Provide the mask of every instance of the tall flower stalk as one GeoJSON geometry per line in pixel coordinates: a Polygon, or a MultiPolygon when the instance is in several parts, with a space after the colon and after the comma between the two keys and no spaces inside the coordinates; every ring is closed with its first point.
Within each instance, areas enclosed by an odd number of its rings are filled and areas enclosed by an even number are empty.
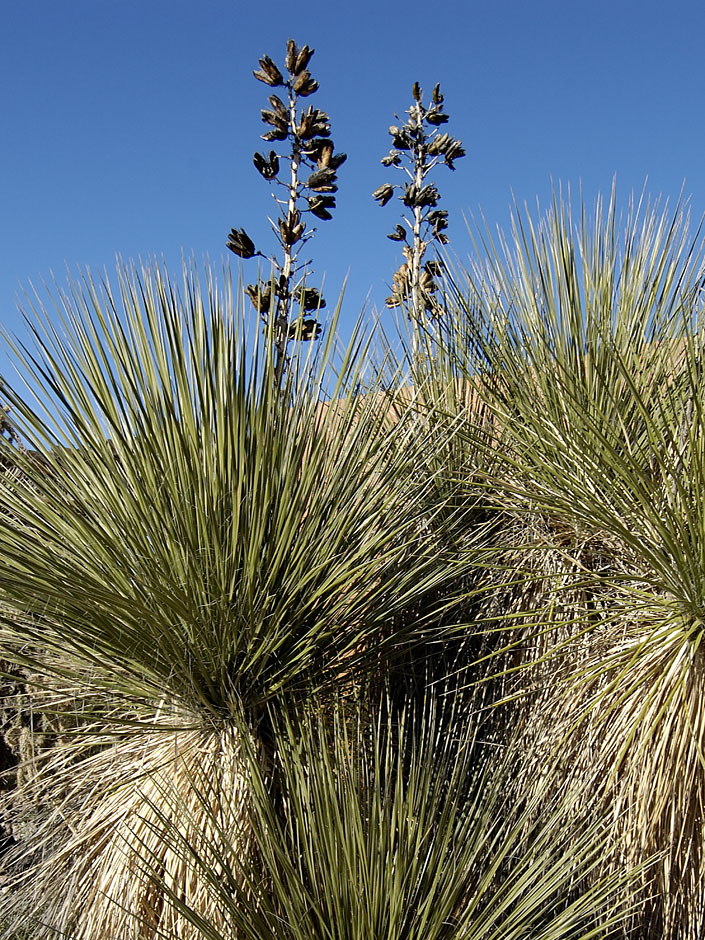
{"type": "Polygon", "coordinates": [[[427,316],[438,316],[442,308],[436,297],[438,287],[436,279],[441,269],[437,260],[423,260],[429,243],[447,244],[448,212],[436,208],[441,195],[435,184],[426,179],[441,161],[453,171],[455,161],[466,154],[461,142],[439,129],[450,119],[443,109],[444,97],[441,93],[439,84],[435,84],[429,105],[424,105],[422,88],[415,82],[412,88],[414,102],[407,112],[409,118],[403,126],[392,125],[388,130],[394,145],[381,162],[385,166],[403,169],[409,180],[402,184],[385,183],[374,191],[373,196],[383,207],[391,200],[396,189],[402,190],[399,196],[405,207],[402,221],[388,237],[392,240],[405,243],[403,249],[405,260],[394,275],[391,295],[385,302],[391,308],[407,303],[413,327],[413,343],[414,359],[418,356],[422,326],[427,316]]]}
{"type": "Polygon", "coordinates": [[[283,98],[276,94],[269,95],[269,107],[261,110],[262,121],[272,128],[261,136],[265,142],[287,144],[287,153],[279,154],[273,149],[267,154],[255,152],[252,162],[262,177],[273,184],[273,196],[278,208],[278,218],[270,220],[281,254],[268,256],[257,250],[244,229],[231,229],[226,246],[241,258],[263,257],[271,262],[271,279],[247,285],[247,293],[270,333],[274,351],[275,381],[280,384],[286,367],[288,345],[293,340],[308,341],[318,338],[322,329],[316,315],[326,302],[317,289],[305,286],[309,262],[300,258],[301,249],[317,230],[309,225],[311,216],[324,221],[332,219],[331,210],[336,207],[337,171],[347,158],[344,153],[335,154],[328,114],[314,107],[299,108],[299,100],[313,95],[320,87],[307,68],[315,50],[306,45],[300,46],[288,39],[284,74],[270,57],[265,55],[259,61],[260,68],[253,72],[256,79],[271,87],[283,89],[283,98]]]}

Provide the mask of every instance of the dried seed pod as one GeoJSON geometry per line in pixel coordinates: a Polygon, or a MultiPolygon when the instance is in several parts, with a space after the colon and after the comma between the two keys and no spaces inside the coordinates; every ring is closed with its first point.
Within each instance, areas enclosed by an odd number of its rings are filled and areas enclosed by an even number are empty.
{"type": "Polygon", "coordinates": [[[342,152],[331,156],[329,163],[330,168],[337,171],[337,170],[347,159],[347,153],[342,152]]]}
{"type": "Polygon", "coordinates": [[[263,82],[271,86],[278,86],[284,84],[283,75],[270,57],[265,55],[258,61],[262,69],[253,71],[254,77],[263,82]]]}
{"type": "Polygon", "coordinates": [[[416,205],[416,201],[418,194],[418,188],[415,183],[406,183],[404,186],[404,192],[402,198],[403,203],[408,207],[412,208],[416,205]]]}
{"type": "Polygon", "coordinates": [[[438,190],[434,184],[428,184],[420,189],[417,194],[414,202],[414,206],[419,207],[435,207],[440,197],[438,190]]]}
{"type": "Polygon", "coordinates": [[[270,105],[280,118],[282,120],[288,123],[289,117],[289,112],[283,101],[276,95],[271,95],[268,99],[270,105]]]}
{"type": "Polygon", "coordinates": [[[287,129],[275,128],[260,136],[262,139],[268,142],[279,141],[283,141],[287,139],[288,135],[287,129]]]}
{"type": "Polygon", "coordinates": [[[440,276],[443,272],[443,266],[439,261],[435,260],[430,260],[425,263],[424,268],[431,276],[440,276]]]}
{"type": "Polygon", "coordinates": [[[261,119],[263,123],[269,124],[278,129],[288,129],[288,119],[282,118],[276,111],[265,109],[261,109],[261,119]]]}
{"type": "Polygon", "coordinates": [[[434,109],[428,111],[425,116],[426,122],[434,126],[438,126],[442,124],[447,123],[449,119],[448,115],[439,110],[434,109]]]}
{"type": "Polygon", "coordinates": [[[288,335],[290,339],[297,339],[303,341],[309,341],[318,339],[321,333],[322,327],[315,319],[308,317],[299,317],[289,325],[288,335]]]}
{"type": "Polygon", "coordinates": [[[376,189],[371,196],[382,206],[386,205],[392,197],[394,193],[394,185],[386,183],[376,189]]]}
{"type": "Polygon", "coordinates": [[[308,71],[304,70],[294,79],[293,91],[301,97],[306,97],[314,93],[318,89],[319,85],[317,81],[313,79],[308,71]]]}
{"type": "Polygon", "coordinates": [[[299,51],[297,46],[294,40],[290,38],[287,41],[287,49],[285,61],[285,68],[291,73],[294,71],[299,51]]]}
{"type": "Polygon", "coordinates": [[[393,136],[393,145],[396,149],[405,151],[411,149],[412,143],[408,130],[405,128],[401,128],[399,133],[393,136]]]}
{"type": "Polygon", "coordinates": [[[334,170],[330,168],[324,168],[314,171],[308,179],[305,184],[310,189],[317,191],[325,191],[324,188],[333,184],[337,177],[334,170]]]}
{"type": "Polygon", "coordinates": [[[324,143],[320,148],[317,155],[317,165],[320,170],[329,168],[334,149],[334,145],[332,141],[329,140],[324,142],[324,143]]]}
{"type": "Polygon", "coordinates": [[[437,134],[431,141],[427,147],[427,154],[432,155],[443,154],[453,141],[453,139],[447,132],[442,134],[437,134]]]}
{"type": "Polygon", "coordinates": [[[418,82],[414,82],[412,89],[412,94],[416,102],[420,104],[422,99],[422,90],[418,82]]]}
{"type": "Polygon", "coordinates": [[[387,238],[394,241],[406,241],[407,237],[407,233],[406,230],[402,224],[396,224],[395,231],[387,235],[387,238]]]}
{"type": "Polygon", "coordinates": [[[440,83],[437,83],[433,90],[432,96],[432,100],[434,104],[442,104],[444,100],[444,96],[440,93],[440,83]]]}
{"type": "Polygon", "coordinates": [[[252,257],[257,253],[253,242],[246,233],[244,229],[237,230],[233,228],[228,236],[226,246],[235,254],[244,259],[248,259],[252,257]]]}
{"type": "Polygon", "coordinates": [[[270,286],[264,287],[260,281],[257,285],[247,284],[246,291],[258,313],[268,313],[271,303],[271,290],[270,286]]]}
{"type": "Polygon", "coordinates": [[[296,292],[296,298],[301,306],[308,312],[324,308],[327,303],[316,288],[311,288],[305,287],[296,292]]]}
{"type": "Polygon", "coordinates": [[[392,165],[398,168],[401,164],[401,154],[396,150],[391,150],[389,154],[383,158],[382,157],[381,163],[386,166],[392,165]]]}
{"type": "Polygon", "coordinates": [[[436,209],[429,213],[427,218],[429,223],[437,229],[440,230],[447,228],[448,224],[448,214],[447,210],[440,210],[436,209]]]}
{"type": "Polygon", "coordinates": [[[279,162],[278,157],[274,151],[270,152],[269,160],[265,159],[260,153],[256,152],[253,158],[253,162],[257,170],[266,180],[270,181],[276,177],[279,169],[279,162]]]}
{"type": "Polygon", "coordinates": [[[312,117],[309,113],[302,113],[300,122],[296,127],[295,132],[298,137],[303,140],[311,138],[315,132],[313,128],[314,124],[312,117]]]}
{"type": "Polygon", "coordinates": [[[310,49],[308,45],[304,45],[298,53],[294,66],[293,72],[297,75],[307,68],[309,62],[315,51],[314,49],[310,49]]]}

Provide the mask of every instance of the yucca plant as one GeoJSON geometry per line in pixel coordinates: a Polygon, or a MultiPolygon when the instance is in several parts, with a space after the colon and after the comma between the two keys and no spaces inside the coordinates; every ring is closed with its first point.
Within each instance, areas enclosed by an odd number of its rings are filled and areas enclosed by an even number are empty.
{"type": "MultiPolygon", "coordinates": [[[[205,774],[230,766],[236,780],[241,741],[234,729],[245,728],[263,762],[269,758],[273,708],[303,708],[312,695],[362,687],[400,652],[430,632],[438,639],[439,612],[453,602],[449,591],[469,558],[448,557],[428,521],[427,483],[412,471],[411,450],[422,445],[412,420],[390,423],[382,394],[353,395],[366,342],[358,333],[335,371],[333,330],[323,344],[307,346],[278,386],[276,348],[245,328],[228,280],[186,269],[180,288],[159,267],[119,269],[117,290],[88,276],[54,297],[54,311],[36,300],[28,317],[34,345],[14,344],[28,386],[3,391],[26,449],[5,442],[0,502],[6,520],[0,535],[4,563],[0,581],[3,656],[49,678],[57,694],[88,701],[83,735],[48,758],[47,769],[16,800],[40,796],[47,818],[27,849],[41,859],[17,880],[42,901],[45,935],[58,928],[78,936],[150,937],[139,917],[145,906],[158,909],[150,887],[132,881],[123,838],[157,769],[186,781],[197,759],[205,774]]],[[[164,869],[188,899],[199,896],[198,879],[167,854],[164,869]]]]}
{"type": "Polygon", "coordinates": [[[703,924],[703,804],[705,797],[702,631],[705,577],[705,541],[701,295],[704,246],[689,230],[683,207],[672,213],[640,204],[631,208],[621,233],[614,192],[607,206],[598,200],[594,219],[584,209],[574,225],[569,205],[557,198],[551,214],[539,223],[517,213],[512,238],[495,245],[488,240],[458,297],[466,315],[456,322],[458,346],[475,351],[467,375],[494,413],[496,462],[486,481],[498,508],[517,519],[518,544],[532,543],[538,577],[533,589],[514,602],[514,611],[536,621],[537,610],[549,611],[556,630],[517,643],[517,666],[538,661],[526,682],[541,683],[534,712],[536,737],[611,807],[620,838],[618,851],[605,860],[605,870],[660,852],[665,856],[655,883],[645,887],[639,929],[646,936],[700,938],[703,924]]]}
{"type": "MultiPolygon", "coordinates": [[[[567,789],[537,820],[538,793],[523,801],[514,791],[511,779],[522,759],[522,745],[504,749],[476,738],[469,716],[447,707],[442,709],[426,702],[425,708],[407,708],[398,713],[372,708],[377,717],[370,725],[366,709],[351,716],[349,705],[335,710],[331,723],[314,716],[293,724],[283,716],[275,723],[276,767],[285,814],[282,818],[256,760],[248,812],[256,850],[244,859],[225,828],[213,847],[196,844],[170,823],[176,812],[150,823],[150,833],[197,867],[219,910],[219,923],[200,914],[162,881],[159,856],[145,839],[143,858],[146,875],[205,939],[222,940],[236,936],[251,940],[384,937],[414,940],[528,938],[543,940],[607,936],[626,911],[628,874],[589,882],[610,834],[600,818],[576,812],[576,791],[567,789]]],[[[225,781],[199,773],[193,784],[213,825],[240,805],[225,781]]]]}

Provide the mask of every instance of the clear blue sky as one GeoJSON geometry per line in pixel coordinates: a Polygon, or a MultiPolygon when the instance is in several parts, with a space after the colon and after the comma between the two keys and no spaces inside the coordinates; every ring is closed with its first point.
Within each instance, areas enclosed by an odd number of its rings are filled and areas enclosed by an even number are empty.
{"type": "MultiPolygon", "coordinates": [[[[287,36],[316,48],[310,68],[322,88],[310,102],[330,112],[336,149],[346,151],[334,221],[322,223],[311,248],[317,278],[325,276],[327,298],[334,299],[349,271],[345,317],[355,319],[369,294],[371,306],[382,306],[400,248],[384,237],[398,220],[396,201],[381,209],[369,194],[391,175],[379,162],[390,146],[386,128],[410,103],[411,82],[418,79],[427,90],[440,80],[451,119],[447,129],[464,142],[468,154],[452,173],[441,167],[436,178],[451,219],[451,247],[462,257],[472,249],[462,216],[482,211],[490,225],[507,225],[511,200],[548,203],[552,181],[582,187],[588,204],[616,178],[623,203],[634,189],[676,200],[683,188],[697,220],[705,211],[705,3],[657,0],[435,0],[284,3],[274,0],[7,0],[0,5],[0,197],[0,322],[12,331],[23,331],[14,298],[27,283],[82,267],[112,268],[117,253],[126,259],[162,255],[175,270],[183,253],[219,261],[226,253],[223,242],[230,228],[244,226],[261,248],[274,248],[265,217],[272,203],[268,187],[252,166],[252,152],[262,148],[260,113],[269,90],[251,76],[261,53],[282,61],[287,36]]],[[[0,371],[5,371],[6,357],[0,348],[0,371]]],[[[245,265],[245,276],[254,281],[254,269],[245,265]]]]}

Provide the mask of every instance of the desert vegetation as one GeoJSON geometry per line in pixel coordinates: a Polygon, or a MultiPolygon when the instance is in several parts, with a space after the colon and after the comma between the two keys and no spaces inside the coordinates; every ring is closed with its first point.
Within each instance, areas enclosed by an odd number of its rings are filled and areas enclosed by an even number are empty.
{"type": "MultiPolygon", "coordinates": [[[[417,84],[406,125],[390,127],[394,146],[383,165],[411,171],[401,193],[405,216],[390,237],[408,249],[383,323],[358,322],[349,344],[338,341],[339,304],[328,316],[300,250],[313,236],[312,219],[329,220],[343,154],[335,154],[327,115],[298,101],[318,88],[308,69],[314,50],[289,41],[283,71],[265,55],[254,77],[273,88],[264,139],[287,150],[254,155],[255,170],[274,187],[281,216],[272,224],[279,250],[255,284],[191,264],[177,278],[159,265],[121,265],[113,281],[85,278],[27,301],[28,337],[7,340],[26,382],[2,387],[0,637],[4,671],[3,875],[0,922],[5,938],[243,940],[517,940],[703,938],[703,885],[705,549],[702,334],[703,240],[689,228],[687,208],[635,202],[621,215],[615,191],[575,217],[560,193],[543,217],[516,211],[512,230],[501,240],[478,231],[475,255],[462,265],[443,254],[448,219],[426,174],[464,155],[461,142],[438,130],[446,118],[438,85],[427,105],[417,84]]],[[[260,254],[243,228],[231,230],[227,247],[246,262],[260,254]]],[[[386,183],[373,194],[384,205],[395,191],[386,183]]]]}

